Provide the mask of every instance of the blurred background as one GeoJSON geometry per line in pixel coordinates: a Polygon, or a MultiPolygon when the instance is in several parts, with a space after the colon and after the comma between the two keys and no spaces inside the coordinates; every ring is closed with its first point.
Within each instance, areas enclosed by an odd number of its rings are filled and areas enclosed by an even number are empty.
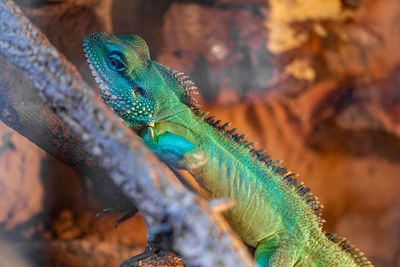
{"type": "MultiPolygon", "coordinates": [[[[86,81],[97,91],[83,54],[81,44],[83,36],[95,31],[104,31],[115,34],[136,33],[148,42],[153,59],[188,74],[201,90],[204,109],[223,121],[229,121],[250,139],[258,143],[257,149],[263,148],[276,159],[284,159],[283,165],[300,174],[300,178],[324,204],[323,218],[327,220],[324,227],[327,232],[335,232],[348,238],[353,244],[361,249],[376,266],[400,266],[400,5],[398,0],[160,0],[20,0],[15,1],[50,40],[78,69],[86,81]]],[[[114,222],[122,215],[109,215],[94,219],[94,215],[105,206],[83,186],[83,180],[74,170],[60,162],[0,122],[0,266],[117,266],[124,260],[142,251],[146,245],[146,227],[140,214],[114,229],[114,222]]]]}

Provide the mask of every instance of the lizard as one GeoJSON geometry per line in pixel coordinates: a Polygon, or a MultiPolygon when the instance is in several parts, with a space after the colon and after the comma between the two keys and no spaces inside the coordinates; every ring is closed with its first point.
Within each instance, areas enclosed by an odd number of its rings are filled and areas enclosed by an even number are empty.
{"type": "Polygon", "coordinates": [[[236,128],[230,128],[230,123],[222,123],[201,110],[196,97],[198,90],[194,83],[182,73],[161,64],[151,59],[147,43],[139,36],[131,34],[117,36],[102,32],[90,34],[83,39],[84,52],[89,66],[99,89],[102,98],[109,108],[119,115],[122,120],[139,134],[149,148],[164,162],[179,175],[183,183],[206,199],[227,198],[234,200],[236,205],[222,213],[230,226],[244,242],[255,249],[254,255],[256,263],[261,266],[373,266],[360,250],[354,247],[347,239],[332,233],[326,233],[321,226],[325,222],[321,217],[322,206],[317,198],[303,182],[297,180],[298,175],[280,166],[281,160],[274,161],[261,150],[254,150],[254,144],[245,139],[245,135],[238,134],[236,128]]]}

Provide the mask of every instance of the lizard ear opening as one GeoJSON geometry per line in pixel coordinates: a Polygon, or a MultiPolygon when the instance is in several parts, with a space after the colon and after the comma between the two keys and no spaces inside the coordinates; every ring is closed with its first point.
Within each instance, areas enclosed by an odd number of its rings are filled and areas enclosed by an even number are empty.
{"type": "Polygon", "coordinates": [[[150,59],[150,55],[149,50],[147,44],[144,39],[136,35],[132,34],[126,34],[124,35],[119,35],[118,38],[122,41],[124,41],[127,45],[131,46],[133,51],[143,60],[148,60],[150,59]]]}

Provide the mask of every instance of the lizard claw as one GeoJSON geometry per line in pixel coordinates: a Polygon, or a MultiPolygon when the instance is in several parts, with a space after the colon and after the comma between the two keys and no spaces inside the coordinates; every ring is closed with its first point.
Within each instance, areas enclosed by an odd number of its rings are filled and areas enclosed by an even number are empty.
{"type": "Polygon", "coordinates": [[[96,212],[95,218],[97,218],[103,215],[113,213],[118,213],[123,212],[127,210],[127,207],[113,207],[109,208],[106,208],[97,213],[96,212]]]}
{"type": "Polygon", "coordinates": [[[118,225],[124,222],[135,215],[138,211],[135,206],[135,209],[128,210],[121,218],[116,221],[114,226],[116,227],[114,228],[118,227],[118,225]]]}
{"type": "Polygon", "coordinates": [[[122,223],[128,219],[134,216],[138,211],[138,209],[134,206],[126,206],[124,207],[115,207],[103,209],[103,210],[97,213],[96,212],[95,218],[99,218],[97,217],[107,214],[114,213],[127,212],[122,217],[115,222],[115,227],[122,223]]]}

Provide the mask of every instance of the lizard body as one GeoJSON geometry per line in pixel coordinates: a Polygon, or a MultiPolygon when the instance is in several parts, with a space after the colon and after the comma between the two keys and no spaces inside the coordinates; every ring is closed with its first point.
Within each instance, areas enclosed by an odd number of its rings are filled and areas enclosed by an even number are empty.
{"type": "Polygon", "coordinates": [[[359,250],[355,248],[345,239],[333,234],[327,234],[320,228],[324,220],[319,217],[322,206],[314,195],[288,170],[279,166],[279,161],[273,162],[263,152],[252,149],[253,144],[244,139],[244,135],[238,135],[235,128],[228,130],[229,124],[222,125],[212,117],[205,118],[208,113],[200,111],[193,95],[197,93],[195,85],[183,74],[170,69],[150,59],[148,48],[144,40],[135,35],[127,35],[115,36],[104,33],[93,33],[84,39],[84,49],[89,65],[99,87],[102,98],[127,124],[135,129],[154,153],[174,170],[178,173],[189,172],[194,180],[185,179],[185,174],[181,175],[184,183],[207,199],[226,197],[234,200],[237,204],[223,214],[234,231],[249,245],[255,247],[255,259],[260,266],[373,266],[359,250]]]}

